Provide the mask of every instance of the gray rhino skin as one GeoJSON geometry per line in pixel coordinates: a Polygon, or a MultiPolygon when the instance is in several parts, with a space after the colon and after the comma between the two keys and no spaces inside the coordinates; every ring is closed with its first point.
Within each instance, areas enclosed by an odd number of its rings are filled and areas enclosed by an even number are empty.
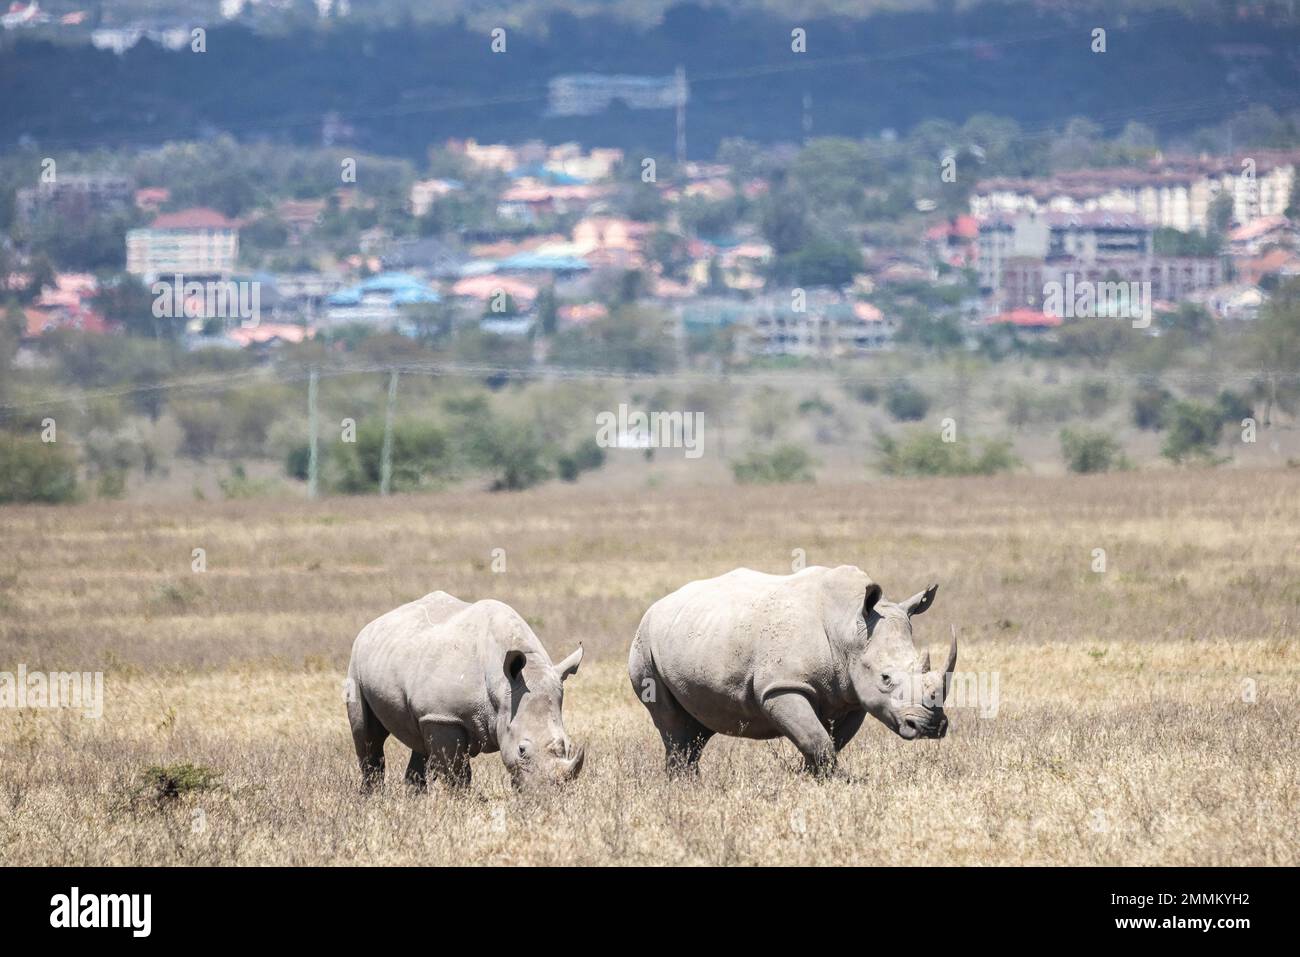
{"type": "Polygon", "coordinates": [[[668,772],[696,771],[704,745],[716,733],[754,739],[789,738],[803,755],[805,770],[821,774],[835,771],[836,755],[854,736],[869,713],[906,739],[943,737],[949,725],[942,706],[956,661],[955,633],[944,672],[931,671],[928,652],[922,658],[913,646],[911,618],[932,606],[937,584],[899,604],[882,600],[882,588],[859,569],[848,565],[831,568],[813,566],[784,577],[741,568],[712,579],[693,582],[653,604],[642,619],[629,653],[629,674],[635,692],[643,702],[664,742],[668,772]]]}
{"type": "Polygon", "coordinates": [[[467,603],[439,590],[387,613],[365,626],[354,641],[348,672],[347,709],[365,793],[382,783],[385,767],[383,746],[390,733],[412,750],[405,780],[422,791],[429,772],[456,788],[470,785],[470,757],[499,751],[516,787],[571,780],[580,772],[585,752],[571,743],[562,721],[563,681],[577,671],[583,653],[581,646],[556,666],[527,623],[509,606],[493,599],[467,603]]]}

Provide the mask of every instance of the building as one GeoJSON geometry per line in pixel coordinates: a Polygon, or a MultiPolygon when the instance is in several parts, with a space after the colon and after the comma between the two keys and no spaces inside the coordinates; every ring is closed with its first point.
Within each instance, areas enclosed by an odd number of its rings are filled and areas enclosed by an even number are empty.
{"type": "Polygon", "coordinates": [[[402,307],[423,304],[434,304],[441,301],[441,296],[421,280],[406,273],[390,272],[374,276],[355,286],[340,290],[328,296],[325,301],[327,321],[332,324],[357,323],[397,328],[401,331],[409,331],[409,326],[402,312],[402,307]]]}
{"type": "Polygon", "coordinates": [[[1225,191],[1233,197],[1233,220],[1244,225],[1261,216],[1281,215],[1287,209],[1295,177],[1298,152],[1260,150],[1249,156],[1187,159],[1161,158],[1146,170],[1114,168],[1070,170],[1045,179],[996,178],[978,182],[971,198],[971,213],[982,219],[999,214],[1044,213],[1097,213],[1132,214],[1158,227],[1204,232],[1209,224],[1211,203],[1225,191]]]}
{"type": "Polygon", "coordinates": [[[1235,257],[1256,256],[1270,247],[1284,246],[1294,248],[1297,244],[1298,230],[1284,215],[1262,216],[1231,231],[1227,237],[1229,254],[1235,257]]]}
{"type": "Polygon", "coordinates": [[[126,235],[127,272],[151,282],[160,277],[179,275],[189,278],[227,276],[236,268],[238,257],[239,224],[213,209],[192,208],[176,212],[160,214],[147,228],[130,230],[126,235]]]}
{"type": "Polygon", "coordinates": [[[124,209],[133,203],[135,186],[129,178],[114,175],[57,173],[53,181],[17,190],[15,196],[15,209],[21,221],[31,222],[46,213],[54,213],[64,218],[83,221],[92,216],[124,209]]]}
{"type": "Polygon", "coordinates": [[[410,188],[408,200],[411,214],[417,218],[426,216],[432,209],[435,201],[463,188],[463,184],[455,180],[433,178],[414,182],[410,188]]]}
{"type": "Polygon", "coordinates": [[[749,333],[748,350],[754,355],[812,358],[830,358],[863,355],[890,349],[897,330],[897,321],[887,316],[878,308],[867,302],[851,302],[836,297],[823,299],[815,295],[804,312],[790,310],[788,302],[778,306],[775,301],[745,317],[749,333]]]}
{"type": "Polygon", "coordinates": [[[1041,309],[1047,284],[1098,283],[1116,281],[1149,283],[1153,298],[1174,301],[1223,283],[1223,265],[1219,257],[1180,257],[1154,255],[1152,226],[1134,215],[1093,212],[996,215],[981,223],[977,259],[980,288],[987,296],[988,311],[995,314],[1024,307],[1041,309]]]}

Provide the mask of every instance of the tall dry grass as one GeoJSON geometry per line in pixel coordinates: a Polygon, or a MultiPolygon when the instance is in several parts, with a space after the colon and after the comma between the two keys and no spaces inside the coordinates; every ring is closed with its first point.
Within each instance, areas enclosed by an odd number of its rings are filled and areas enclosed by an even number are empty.
{"type": "Polygon", "coordinates": [[[98,505],[0,510],[0,670],[104,670],[107,696],[102,721],[64,712],[0,710],[0,858],[10,863],[975,863],[1296,864],[1300,657],[1295,638],[1300,602],[1300,482],[1289,471],[1204,472],[1042,479],[1028,477],[774,488],[607,491],[555,487],[517,495],[457,494],[296,504],[236,502],[161,508],[98,505]],[[858,563],[898,598],[940,581],[937,605],[915,624],[918,640],[939,649],[954,624],[962,639],[962,669],[999,677],[997,716],[959,708],[943,741],[905,743],[871,720],[843,756],[852,782],[818,784],[799,775],[790,745],[713,739],[697,782],[665,780],[660,745],[622,670],[627,643],[647,604],[686,581],[741,565],[788,572],[796,549],[812,564],[858,563]],[[382,795],[362,800],[339,688],[352,637],[368,619],[437,587],[466,598],[499,597],[518,608],[557,657],[582,640],[590,655],[567,693],[566,723],[590,755],[581,781],[560,794],[514,795],[496,756],[478,757],[470,794],[409,796],[398,782],[406,754],[390,742],[390,783],[382,795]],[[161,802],[148,790],[146,768],[186,761],[219,773],[218,787],[161,802]],[[192,549],[205,549],[207,572],[191,572],[192,549]],[[505,572],[493,572],[493,549],[504,549],[505,572]],[[1106,572],[1092,571],[1096,549],[1105,549],[1106,572]]]}

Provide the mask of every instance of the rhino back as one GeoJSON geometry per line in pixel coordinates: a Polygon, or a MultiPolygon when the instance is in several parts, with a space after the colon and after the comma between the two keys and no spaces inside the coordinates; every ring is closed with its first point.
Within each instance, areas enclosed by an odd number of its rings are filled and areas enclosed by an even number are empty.
{"type": "Polygon", "coordinates": [[[680,704],[699,721],[718,731],[761,737],[771,734],[761,704],[764,697],[776,690],[804,690],[815,695],[833,684],[833,662],[822,621],[816,574],[781,576],[739,569],[717,578],[693,582],[656,603],[647,614],[643,631],[656,669],[680,704]]]}
{"type": "Polygon", "coordinates": [[[481,601],[470,605],[443,592],[435,592],[389,612],[364,627],[354,644],[349,674],[380,722],[403,743],[418,751],[424,746],[418,722],[425,717],[462,724],[470,735],[472,751],[495,750],[495,713],[504,677],[500,666],[510,642],[516,642],[532,633],[517,615],[501,602],[481,601]]]}

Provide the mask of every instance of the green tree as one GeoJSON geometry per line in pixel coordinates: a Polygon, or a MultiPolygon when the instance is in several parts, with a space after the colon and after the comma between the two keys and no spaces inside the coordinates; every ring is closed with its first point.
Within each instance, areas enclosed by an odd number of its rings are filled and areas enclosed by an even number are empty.
{"type": "Polygon", "coordinates": [[[1223,424],[1222,411],[1215,406],[1207,406],[1188,401],[1175,401],[1169,409],[1167,436],[1160,453],[1178,465],[1192,458],[1211,463],[1215,460],[1214,450],[1220,440],[1223,424]]]}
{"type": "Polygon", "coordinates": [[[1062,455],[1068,469],[1073,472],[1084,474],[1105,472],[1124,465],[1124,458],[1118,442],[1110,434],[1100,431],[1062,429],[1060,436],[1062,455]]]}

